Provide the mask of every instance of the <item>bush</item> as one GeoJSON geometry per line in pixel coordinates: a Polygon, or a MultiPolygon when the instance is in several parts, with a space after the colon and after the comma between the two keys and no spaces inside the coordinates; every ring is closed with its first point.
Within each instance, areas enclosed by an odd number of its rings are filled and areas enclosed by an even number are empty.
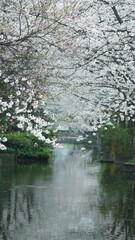
{"type": "Polygon", "coordinates": [[[101,132],[102,140],[103,145],[105,145],[108,152],[109,152],[113,151],[113,155],[114,153],[118,159],[128,159],[132,157],[133,157],[133,151],[132,140],[132,136],[128,128],[121,128],[118,124],[114,126],[116,127],[114,128],[113,128],[110,126],[105,126],[101,128],[101,132]],[[107,129],[107,130],[104,129],[108,128],[107,129]]]}
{"type": "Polygon", "coordinates": [[[26,133],[12,132],[14,133],[4,134],[2,136],[7,138],[8,140],[8,141],[4,143],[7,148],[7,150],[11,148],[15,150],[16,152],[21,150],[26,151],[33,151],[37,150],[42,147],[43,148],[47,148],[51,145],[44,142],[45,141],[40,140],[32,134],[28,133],[26,133]]]}
{"type": "Polygon", "coordinates": [[[133,164],[135,164],[135,156],[134,158],[128,161],[128,163],[133,164]]]}
{"type": "Polygon", "coordinates": [[[6,137],[8,139],[6,143],[5,141],[4,144],[7,148],[7,149],[1,152],[15,153],[17,158],[18,160],[18,158],[30,160],[31,159],[36,161],[43,160],[47,160],[51,155],[51,150],[50,152],[51,145],[44,142],[45,141],[40,140],[32,134],[28,133],[24,133],[14,132],[13,133],[5,134],[2,135],[2,137],[6,137]]]}
{"type": "Polygon", "coordinates": [[[23,164],[25,160],[25,164],[27,162],[43,162],[41,163],[45,162],[48,163],[48,159],[51,157],[51,153],[50,149],[41,149],[43,150],[39,149],[41,150],[37,152],[23,152],[19,151],[17,154],[17,157],[19,162],[23,162],[23,164]]]}

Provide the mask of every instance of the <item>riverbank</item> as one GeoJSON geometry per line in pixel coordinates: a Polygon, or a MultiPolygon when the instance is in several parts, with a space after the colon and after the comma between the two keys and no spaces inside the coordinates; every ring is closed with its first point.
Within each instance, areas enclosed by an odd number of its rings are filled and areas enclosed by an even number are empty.
{"type": "Polygon", "coordinates": [[[48,142],[44,141],[47,139],[44,140],[41,140],[37,138],[37,137],[30,133],[26,133],[12,132],[14,133],[5,134],[3,135],[3,139],[5,139],[4,146],[5,144],[5,150],[1,150],[0,153],[5,159],[8,154],[14,156],[14,163],[22,163],[26,164],[33,163],[43,163],[48,164],[50,158],[52,154],[51,148],[52,148],[51,144],[51,140],[48,140],[48,142]],[[5,153],[5,157],[4,155],[5,153]]]}

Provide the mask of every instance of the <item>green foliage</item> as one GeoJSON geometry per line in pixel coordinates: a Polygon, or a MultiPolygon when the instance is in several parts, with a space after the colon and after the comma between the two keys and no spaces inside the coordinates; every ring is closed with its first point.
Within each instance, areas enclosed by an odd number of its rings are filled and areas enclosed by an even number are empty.
{"type": "Polygon", "coordinates": [[[7,149],[11,148],[15,150],[15,152],[22,150],[25,151],[32,151],[36,150],[40,147],[48,147],[48,144],[47,144],[40,140],[32,134],[28,133],[24,133],[12,132],[14,133],[5,134],[1,135],[7,138],[8,140],[8,141],[4,143],[6,145],[7,149]]]}
{"type": "Polygon", "coordinates": [[[116,124],[114,129],[110,126],[103,126],[101,129],[101,137],[103,145],[105,145],[108,152],[111,152],[112,147],[112,145],[115,151],[116,157],[119,159],[128,159],[132,157],[133,155],[132,137],[132,136],[129,129],[127,128],[123,128],[116,124]]]}
{"type": "Polygon", "coordinates": [[[25,159],[34,161],[39,162],[39,161],[41,162],[45,160],[48,160],[49,157],[51,157],[51,153],[50,149],[39,149],[39,151],[37,152],[24,152],[18,151],[17,156],[19,159],[24,160],[22,159],[26,160],[25,159]]]}
{"type": "Polygon", "coordinates": [[[134,158],[128,161],[128,163],[135,164],[135,156],[134,158]]]}
{"type": "Polygon", "coordinates": [[[97,133],[95,132],[90,133],[92,132],[87,133],[88,137],[87,136],[87,141],[90,141],[94,144],[96,144],[97,138],[97,133]],[[96,133],[95,134],[95,135],[92,134],[96,133]]]}
{"type": "Polygon", "coordinates": [[[29,160],[32,159],[37,161],[41,160],[45,159],[44,160],[48,159],[51,155],[51,149],[50,151],[51,145],[44,142],[45,141],[40,140],[32,134],[30,133],[26,133],[12,132],[14,133],[4,134],[2,136],[7,138],[8,139],[6,143],[5,141],[4,144],[7,148],[7,150],[1,152],[16,153],[17,158],[25,159],[29,160]]]}

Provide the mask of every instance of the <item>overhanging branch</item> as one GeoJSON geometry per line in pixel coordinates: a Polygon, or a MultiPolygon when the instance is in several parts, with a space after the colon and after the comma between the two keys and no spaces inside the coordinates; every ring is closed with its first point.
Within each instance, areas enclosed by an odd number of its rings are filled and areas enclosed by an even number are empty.
{"type": "Polygon", "coordinates": [[[118,22],[121,24],[123,23],[123,21],[120,16],[115,6],[113,6],[112,9],[118,22]]]}

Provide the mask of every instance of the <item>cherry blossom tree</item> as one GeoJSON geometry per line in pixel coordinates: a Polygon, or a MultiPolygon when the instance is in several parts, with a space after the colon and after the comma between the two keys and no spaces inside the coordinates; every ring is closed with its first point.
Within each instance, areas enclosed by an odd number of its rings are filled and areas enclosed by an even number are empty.
{"type": "MultiPolygon", "coordinates": [[[[40,130],[42,129],[41,118],[37,120],[35,114],[37,107],[47,105],[48,111],[54,113],[61,121],[65,119],[70,122],[80,126],[87,131],[96,130],[106,123],[111,125],[113,120],[123,122],[123,125],[134,124],[135,118],[135,104],[134,71],[135,73],[134,56],[135,49],[134,40],[134,10],[135,4],[133,0],[103,0],[81,1],[73,0],[69,1],[51,0],[52,1],[22,0],[18,1],[14,0],[7,2],[3,0],[0,4],[1,12],[0,18],[1,22],[0,44],[1,50],[0,58],[1,64],[1,90],[2,88],[0,103],[3,122],[17,122],[18,127],[24,128],[30,131],[35,131],[40,124],[40,130]]],[[[1,122],[1,131],[7,130],[1,122]]],[[[43,124],[46,128],[48,124],[44,118],[43,124]]],[[[6,127],[11,125],[6,123],[6,127]]]]}
{"type": "Polygon", "coordinates": [[[60,60],[69,50],[74,40],[79,33],[75,31],[71,23],[75,15],[74,11],[78,8],[76,0],[70,1],[59,1],[50,0],[52,1],[22,0],[19,1],[13,0],[8,1],[2,0],[0,6],[1,11],[0,16],[1,24],[0,29],[0,46],[1,50],[0,55],[0,60],[1,64],[0,71],[0,79],[1,77],[0,85],[1,89],[0,100],[0,118],[1,116],[0,125],[1,127],[0,132],[11,131],[16,125],[19,129],[32,132],[41,139],[46,140],[42,135],[42,130],[49,125],[48,118],[46,115],[47,113],[43,106],[47,100],[49,95],[48,85],[57,73],[57,70],[64,65],[60,63],[60,60]],[[42,118],[39,114],[39,107],[42,108],[42,118]]]}
{"type": "MultiPolygon", "coordinates": [[[[134,60],[135,56],[135,43],[134,38],[135,30],[134,26],[135,22],[134,14],[135,4],[133,0],[125,1],[121,0],[119,1],[115,0],[111,1],[99,0],[94,0],[90,2],[85,0],[85,5],[80,10],[80,18],[76,19],[76,25],[84,34],[80,35],[75,43],[76,47],[76,52],[72,67],[73,70],[67,73],[68,82],[67,91],[75,97],[78,102],[78,110],[82,106],[83,110],[81,110],[77,118],[81,120],[77,123],[82,125],[82,120],[83,118],[87,130],[96,130],[101,127],[102,124],[107,124],[112,125],[112,121],[119,121],[123,126],[132,125],[134,128],[135,116],[135,82],[134,78],[135,68],[134,60]]],[[[63,93],[65,88],[62,85],[63,93]]]]}

